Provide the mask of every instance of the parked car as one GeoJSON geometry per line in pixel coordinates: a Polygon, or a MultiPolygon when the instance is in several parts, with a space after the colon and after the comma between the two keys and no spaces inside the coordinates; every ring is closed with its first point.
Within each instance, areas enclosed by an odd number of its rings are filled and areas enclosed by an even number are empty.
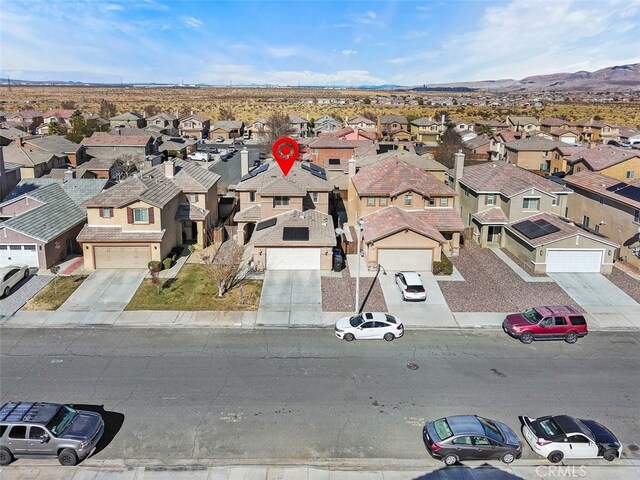
{"type": "Polygon", "coordinates": [[[104,433],[104,421],[98,413],[74,409],[68,405],[40,402],[36,403],[16,402],[4,403],[0,410],[0,465],[7,465],[15,458],[31,456],[57,456],[60,464],[71,467],[89,455],[104,433]]]}
{"type": "Polygon", "coordinates": [[[250,134],[248,133],[244,133],[243,138],[245,140],[251,139],[250,138],[250,134]]]}
{"type": "Polygon", "coordinates": [[[232,154],[232,155],[236,153],[237,152],[237,148],[233,145],[228,148],[228,152],[232,154]]]}
{"type": "Polygon", "coordinates": [[[391,341],[404,335],[404,327],[400,319],[390,314],[377,312],[366,312],[349,317],[340,318],[335,326],[335,336],[350,342],[356,339],[383,339],[387,341],[391,341]]]}
{"type": "Polygon", "coordinates": [[[187,158],[194,161],[209,161],[209,153],[207,152],[198,151],[193,153],[188,154],[187,158]]]}
{"type": "Polygon", "coordinates": [[[396,283],[400,289],[404,301],[426,301],[426,292],[422,282],[420,274],[413,272],[408,272],[396,272],[395,277],[396,283]]]}
{"type": "Polygon", "coordinates": [[[536,340],[564,339],[568,343],[575,343],[579,338],[588,335],[588,327],[585,317],[581,312],[570,306],[540,306],[531,308],[521,313],[507,315],[503,323],[503,330],[512,337],[517,338],[523,343],[528,344],[536,340]]]}
{"type": "Polygon", "coordinates": [[[553,463],[557,463],[565,459],[603,458],[608,461],[612,461],[616,458],[620,458],[622,453],[622,444],[611,431],[599,423],[592,420],[579,419],[566,415],[557,415],[532,418],[525,416],[518,417],[522,424],[522,432],[526,441],[535,453],[546,458],[553,463]]]}
{"type": "Polygon", "coordinates": [[[222,136],[218,136],[217,138],[216,136],[215,142],[220,143],[224,142],[224,138],[222,136]]]}
{"type": "Polygon", "coordinates": [[[443,418],[433,421],[428,421],[423,428],[423,439],[428,451],[433,458],[440,459],[447,465],[453,465],[461,461],[498,459],[507,464],[511,463],[522,455],[522,446],[515,432],[506,424],[474,415],[457,415],[443,418]]]}
{"type": "Polygon", "coordinates": [[[622,148],[630,148],[631,146],[632,145],[628,142],[622,141],[610,140],[608,143],[608,145],[610,145],[622,148]]]}
{"type": "Polygon", "coordinates": [[[259,156],[258,154],[260,160],[262,160],[266,159],[266,153],[262,152],[259,152],[259,156]]]}
{"type": "Polygon", "coordinates": [[[0,288],[0,296],[5,297],[9,295],[11,291],[21,280],[26,279],[29,275],[29,267],[26,265],[12,265],[0,268],[0,278],[2,282],[0,288]]]}

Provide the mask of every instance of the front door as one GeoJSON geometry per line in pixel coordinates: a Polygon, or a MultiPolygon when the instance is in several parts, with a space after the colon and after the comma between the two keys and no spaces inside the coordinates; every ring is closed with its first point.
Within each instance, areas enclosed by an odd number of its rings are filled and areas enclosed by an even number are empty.
{"type": "Polygon", "coordinates": [[[489,226],[488,237],[488,242],[493,243],[500,243],[501,227],[499,226],[489,226]]]}
{"type": "Polygon", "coordinates": [[[34,455],[47,455],[55,453],[55,443],[49,434],[41,427],[35,426],[31,426],[29,430],[28,439],[28,453],[34,455]]]}

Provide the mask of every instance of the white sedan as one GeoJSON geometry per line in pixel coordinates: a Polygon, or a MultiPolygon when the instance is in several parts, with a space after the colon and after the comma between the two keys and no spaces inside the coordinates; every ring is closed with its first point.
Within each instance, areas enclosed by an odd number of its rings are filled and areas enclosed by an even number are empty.
{"type": "Polygon", "coordinates": [[[26,279],[29,275],[29,267],[26,265],[12,265],[0,268],[0,278],[1,282],[0,291],[0,296],[7,297],[10,292],[21,280],[26,279]]]}
{"type": "Polygon", "coordinates": [[[525,416],[519,417],[522,424],[522,432],[525,439],[534,452],[541,456],[546,457],[551,463],[558,463],[565,459],[582,459],[603,457],[606,461],[612,461],[616,458],[620,458],[622,453],[622,445],[612,432],[599,423],[592,420],[579,419],[566,415],[558,415],[535,418],[530,418],[525,416]]]}
{"type": "Polygon", "coordinates": [[[377,312],[366,312],[349,317],[340,318],[335,326],[335,336],[350,342],[356,339],[382,339],[389,341],[402,337],[404,333],[404,327],[401,321],[396,317],[389,314],[377,312]]]}
{"type": "Polygon", "coordinates": [[[403,300],[408,301],[426,301],[426,292],[422,282],[420,274],[414,272],[404,271],[402,272],[396,272],[395,277],[396,283],[400,289],[402,294],[403,300]]]}

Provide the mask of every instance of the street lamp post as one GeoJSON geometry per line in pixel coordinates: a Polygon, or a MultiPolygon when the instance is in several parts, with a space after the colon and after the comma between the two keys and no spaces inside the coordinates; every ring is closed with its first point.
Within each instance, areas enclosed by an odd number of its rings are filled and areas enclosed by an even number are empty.
{"type": "Polygon", "coordinates": [[[355,305],[355,313],[357,314],[359,310],[359,300],[360,278],[360,247],[362,228],[364,223],[364,219],[359,219],[357,223],[357,253],[356,251],[357,257],[357,271],[356,282],[355,305]]]}

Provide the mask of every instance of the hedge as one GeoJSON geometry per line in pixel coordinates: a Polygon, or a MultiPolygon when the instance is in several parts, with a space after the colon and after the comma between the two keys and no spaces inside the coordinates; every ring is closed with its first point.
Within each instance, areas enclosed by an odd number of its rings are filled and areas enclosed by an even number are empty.
{"type": "Polygon", "coordinates": [[[434,262],[432,274],[436,275],[451,275],[453,272],[453,266],[451,262],[446,255],[442,254],[440,262],[434,262]]]}

